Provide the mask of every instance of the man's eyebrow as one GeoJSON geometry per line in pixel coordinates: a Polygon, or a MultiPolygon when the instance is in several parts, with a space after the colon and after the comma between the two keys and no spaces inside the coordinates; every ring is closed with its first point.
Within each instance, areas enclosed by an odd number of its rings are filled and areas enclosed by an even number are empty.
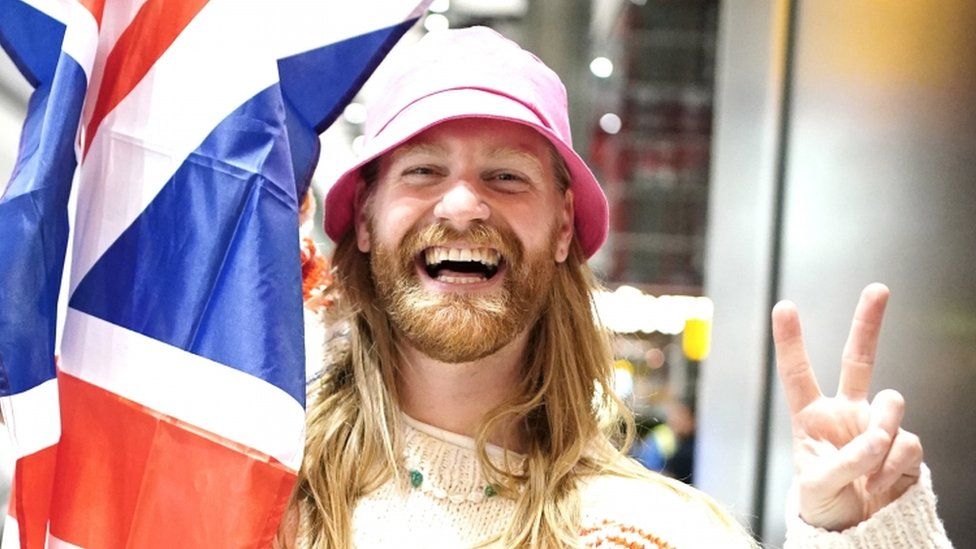
{"type": "Polygon", "coordinates": [[[522,149],[509,146],[502,146],[491,149],[487,154],[488,158],[512,157],[513,156],[530,163],[534,165],[534,167],[541,171],[543,168],[542,164],[536,155],[530,153],[522,149]]]}
{"type": "Polygon", "coordinates": [[[403,156],[410,154],[433,154],[433,155],[446,153],[446,149],[444,147],[430,143],[416,143],[412,144],[408,144],[397,148],[390,155],[390,160],[393,161],[403,156]]]}

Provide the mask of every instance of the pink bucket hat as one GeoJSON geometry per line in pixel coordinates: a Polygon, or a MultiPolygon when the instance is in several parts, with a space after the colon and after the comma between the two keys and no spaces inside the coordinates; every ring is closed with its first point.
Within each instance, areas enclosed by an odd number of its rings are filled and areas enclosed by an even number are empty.
{"type": "Polygon", "coordinates": [[[390,151],[425,130],[448,120],[467,118],[487,118],[509,121],[529,126],[548,139],[564,160],[569,170],[575,210],[575,234],[586,256],[591,257],[605,240],[608,232],[608,207],[606,197],[592,173],[572,147],[565,89],[558,76],[535,56],[485,26],[429,33],[390,62],[400,61],[388,69],[381,94],[370,106],[365,126],[365,140],[362,152],[356,163],[341,176],[327,194],[324,206],[326,235],[338,242],[353,225],[356,188],[361,179],[360,169],[370,161],[390,151]]]}

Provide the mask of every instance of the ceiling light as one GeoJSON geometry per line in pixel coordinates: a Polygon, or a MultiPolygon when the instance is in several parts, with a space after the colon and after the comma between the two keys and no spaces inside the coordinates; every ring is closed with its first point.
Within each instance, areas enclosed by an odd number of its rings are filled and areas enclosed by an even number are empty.
{"type": "Polygon", "coordinates": [[[356,125],[361,124],[365,122],[367,113],[366,108],[362,103],[352,102],[343,110],[343,117],[348,123],[356,125]]]}
{"type": "Polygon", "coordinates": [[[435,32],[449,29],[450,25],[447,17],[439,13],[432,13],[425,18],[424,27],[428,32],[435,32]]]}
{"type": "Polygon", "coordinates": [[[622,122],[619,116],[613,113],[605,113],[599,120],[599,125],[602,130],[609,134],[616,134],[621,130],[622,122]]]}
{"type": "Polygon", "coordinates": [[[590,71],[596,76],[600,78],[607,78],[613,73],[613,64],[610,59],[600,56],[602,57],[597,57],[590,62],[590,71]]]}

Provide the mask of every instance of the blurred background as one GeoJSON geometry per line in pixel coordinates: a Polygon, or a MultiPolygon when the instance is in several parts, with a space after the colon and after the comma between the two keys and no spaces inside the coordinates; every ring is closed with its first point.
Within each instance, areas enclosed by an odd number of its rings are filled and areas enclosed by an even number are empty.
{"type": "MultiPolygon", "coordinates": [[[[946,528],[957,547],[976,547],[976,477],[972,458],[976,451],[976,121],[976,3],[966,0],[560,0],[435,0],[427,16],[404,40],[415,40],[424,33],[479,24],[491,26],[534,52],[561,75],[569,91],[575,145],[603,183],[611,204],[611,236],[592,263],[609,289],[596,297],[602,319],[616,334],[617,391],[635,408],[642,437],[632,453],[648,466],[694,483],[724,503],[769,546],[782,545],[786,493],[791,474],[789,420],[772,362],[768,311],[777,300],[788,297],[799,304],[810,356],[825,392],[837,385],[840,354],[858,293],[870,281],[884,281],[892,290],[874,378],[874,390],[896,387],[908,400],[905,427],[922,436],[946,528]]],[[[368,85],[323,138],[323,157],[313,184],[319,197],[356,153],[370,95],[383,92],[368,85]]],[[[0,186],[9,178],[30,89],[4,55],[0,59],[0,186]]],[[[315,239],[327,252],[331,245],[319,230],[315,239]]],[[[9,478],[9,459],[1,465],[9,478]]]]}

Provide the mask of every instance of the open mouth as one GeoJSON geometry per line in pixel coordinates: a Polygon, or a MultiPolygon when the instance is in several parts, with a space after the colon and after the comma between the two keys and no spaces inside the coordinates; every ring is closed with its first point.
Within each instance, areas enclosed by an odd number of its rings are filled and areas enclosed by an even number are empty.
{"type": "Polygon", "coordinates": [[[455,284],[473,284],[490,280],[497,274],[502,263],[501,253],[492,248],[460,248],[436,246],[425,249],[420,255],[424,269],[430,278],[441,282],[455,284]]]}

